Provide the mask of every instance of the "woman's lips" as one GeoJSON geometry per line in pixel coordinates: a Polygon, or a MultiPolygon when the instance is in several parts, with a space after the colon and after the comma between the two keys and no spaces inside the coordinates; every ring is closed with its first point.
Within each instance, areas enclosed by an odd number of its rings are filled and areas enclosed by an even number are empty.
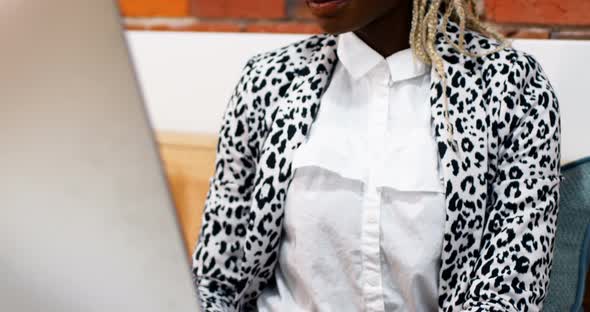
{"type": "Polygon", "coordinates": [[[313,15],[320,17],[327,17],[335,15],[337,12],[339,10],[346,6],[351,0],[306,0],[307,4],[311,11],[313,15]]]}

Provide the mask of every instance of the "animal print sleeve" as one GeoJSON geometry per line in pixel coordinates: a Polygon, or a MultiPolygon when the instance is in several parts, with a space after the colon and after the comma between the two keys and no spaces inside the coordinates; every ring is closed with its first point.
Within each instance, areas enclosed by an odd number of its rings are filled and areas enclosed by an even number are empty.
{"type": "Polygon", "coordinates": [[[233,311],[233,305],[236,294],[235,286],[239,278],[239,267],[242,254],[244,237],[246,233],[247,221],[255,171],[256,146],[250,130],[254,119],[252,115],[251,101],[248,89],[250,85],[253,60],[250,60],[244,68],[240,79],[236,86],[225,111],[218,141],[214,175],[211,179],[205,205],[199,239],[193,258],[193,277],[203,312],[224,311],[233,311]]]}
{"type": "Polygon", "coordinates": [[[548,287],[553,255],[559,199],[560,165],[560,122],[558,101],[549,82],[540,66],[531,56],[522,55],[513,62],[513,67],[506,80],[502,94],[505,98],[505,110],[499,114],[506,128],[506,135],[502,136],[498,153],[496,176],[490,186],[488,212],[479,256],[464,306],[464,311],[541,311],[548,287]]]}

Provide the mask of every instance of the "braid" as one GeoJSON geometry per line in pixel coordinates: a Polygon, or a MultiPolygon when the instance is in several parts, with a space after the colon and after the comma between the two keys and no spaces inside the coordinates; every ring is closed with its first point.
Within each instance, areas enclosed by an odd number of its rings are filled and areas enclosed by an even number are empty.
{"type": "Polygon", "coordinates": [[[476,0],[414,0],[413,5],[413,11],[410,38],[410,44],[416,57],[421,61],[427,64],[432,64],[441,79],[443,89],[442,94],[444,98],[444,114],[446,123],[447,139],[455,151],[458,151],[458,147],[454,138],[454,130],[449,115],[447,89],[447,78],[445,72],[443,58],[437,53],[435,44],[438,31],[437,27],[439,22],[438,14],[445,8],[442,20],[442,32],[447,43],[451,44],[454,49],[467,56],[473,58],[481,57],[498,52],[508,46],[509,42],[505,40],[501,35],[487,26],[481,21],[477,12],[477,7],[476,0]],[[499,46],[492,50],[481,54],[474,53],[466,49],[465,35],[466,29],[470,29],[497,40],[501,42],[499,46]],[[459,24],[459,40],[458,44],[451,40],[446,31],[448,23],[451,19],[459,24]]]}

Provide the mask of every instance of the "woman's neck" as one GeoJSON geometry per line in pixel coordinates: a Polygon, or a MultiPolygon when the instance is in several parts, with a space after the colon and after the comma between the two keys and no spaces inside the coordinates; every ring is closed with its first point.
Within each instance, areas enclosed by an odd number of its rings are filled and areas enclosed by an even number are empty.
{"type": "Polygon", "coordinates": [[[410,47],[409,40],[409,36],[411,28],[411,22],[412,10],[411,1],[400,1],[399,5],[393,8],[383,15],[367,25],[354,32],[364,42],[384,57],[387,57],[399,51],[406,49],[410,47]]]}

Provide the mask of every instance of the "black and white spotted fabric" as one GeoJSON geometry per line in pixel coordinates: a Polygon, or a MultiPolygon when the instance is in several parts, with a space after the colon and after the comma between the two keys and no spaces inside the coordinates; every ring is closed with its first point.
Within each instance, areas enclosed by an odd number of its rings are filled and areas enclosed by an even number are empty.
{"type": "MultiPolygon", "coordinates": [[[[436,46],[444,59],[448,82],[446,92],[458,150],[452,149],[446,140],[441,79],[433,71],[431,90],[432,115],[445,183],[447,212],[441,263],[439,294],[439,311],[540,311],[548,286],[554,246],[559,196],[560,168],[560,123],[558,102],[551,86],[539,64],[529,55],[509,48],[478,59],[472,59],[459,53],[439,35],[436,46]]],[[[255,300],[272,276],[277,262],[285,199],[293,173],[291,166],[293,152],[303,141],[313,124],[321,97],[329,82],[332,71],[337,61],[335,36],[319,35],[274,51],[255,56],[245,66],[225,113],[219,139],[215,175],[211,180],[200,237],[194,257],[194,279],[204,311],[256,311],[255,300]]],[[[482,52],[494,48],[498,43],[470,31],[466,36],[468,50],[482,52]]],[[[458,40],[458,27],[451,22],[447,28],[451,40],[458,40]]]]}

